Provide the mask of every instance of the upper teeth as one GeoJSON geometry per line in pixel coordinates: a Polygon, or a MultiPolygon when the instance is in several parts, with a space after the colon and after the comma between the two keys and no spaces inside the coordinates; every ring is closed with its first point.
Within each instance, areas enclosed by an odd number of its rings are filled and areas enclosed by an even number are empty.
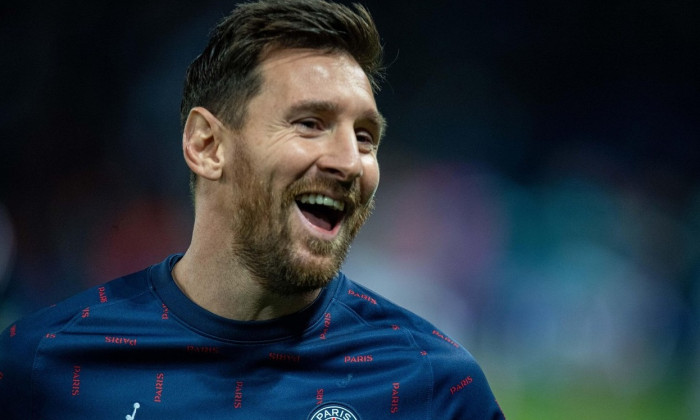
{"type": "Polygon", "coordinates": [[[343,211],[345,206],[344,202],[336,200],[326,196],[319,194],[305,194],[299,197],[299,201],[302,203],[307,203],[312,204],[323,205],[331,207],[339,211],[343,211]]]}

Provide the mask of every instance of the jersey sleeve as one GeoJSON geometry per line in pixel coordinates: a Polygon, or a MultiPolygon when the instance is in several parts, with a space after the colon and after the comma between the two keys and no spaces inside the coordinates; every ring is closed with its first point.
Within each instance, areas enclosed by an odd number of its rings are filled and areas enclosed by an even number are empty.
{"type": "Polygon", "coordinates": [[[41,396],[34,395],[35,391],[34,387],[36,379],[35,364],[37,350],[44,340],[50,340],[69,322],[76,317],[80,316],[82,310],[90,305],[94,300],[91,296],[96,292],[88,291],[67,299],[59,304],[38,311],[12,324],[0,334],[0,408],[1,406],[0,419],[27,419],[32,418],[31,410],[34,405],[34,399],[41,396]]]}
{"type": "Polygon", "coordinates": [[[50,310],[45,310],[32,317],[13,324],[0,334],[0,407],[3,407],[2,414],[3,418],[14,419],[26,419],[31,418],[32,401],[31,396],[34,359],[38,345],[43,337],[49,333],[47,328],[37,321],[41,318],[41,314],[50,310]]]}
{"type": "Polygon", "coordinates": [[[463,347],[436,329],[431,329],[433,325],[423,325],[422,332],[415,337],[417,343],[424,349],[423,353],[430,363],[433,378],[431,402],[430,406],[431,418],[445,420],[500,420],[505,419],[503,412],[498,404],[482,369],[472,355],[463,347]]]}
{"type": "Polygon", "coordinates": [[[431,409],[434,419],[465,420],[469,419],[478,420],[500,420],[505,418],[494,396],[486,378],[481,368],[472,356],[462,348],[447,351],[438,351],[434,350],[428,355],[433,370],[434,382],[431,409]]]}

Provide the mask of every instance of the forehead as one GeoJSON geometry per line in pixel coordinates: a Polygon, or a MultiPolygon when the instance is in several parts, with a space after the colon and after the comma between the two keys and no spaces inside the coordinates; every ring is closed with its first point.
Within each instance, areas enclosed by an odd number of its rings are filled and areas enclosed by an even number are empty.
{"type": "Polygon", "coordinates": [[[272,93],[278,97],[290,100],[304,100],[305,98],[323,96],[326,100],[330,100],[334,97],[339,100],[352,100],[358,104],[362,103],[376,109],[374,97],[369,80],[362,69],[352,57],[345,53],[331,52],[309,49],[279,49],[267,54],[260,64],[260,69],[263,81],[263,92],[272,93]]]}

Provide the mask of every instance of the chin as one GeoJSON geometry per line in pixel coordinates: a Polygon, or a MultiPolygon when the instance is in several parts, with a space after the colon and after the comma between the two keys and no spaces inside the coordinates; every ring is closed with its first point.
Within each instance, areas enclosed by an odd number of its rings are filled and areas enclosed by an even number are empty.
{"type": "Polygon", "coordinates": [[[268,280],[264,282],[264,286],[268,292],[281,296],[288,296],[299,295],[313,292],[326,287],[337,273],[337,271],[316,270],[304,269],[293,269],[286,271],[291,275],[278,277],[273,280],[268,280]]]}
{"type": "Polygon", "coordinates": [[[286,264],[280,264],[280,275],[275,277],[276,281],[269,285],[279,294],[296,294],[305,293],[317,290],[327,286],[330,282],[338,273],[342,262],[344,258],[337,254],[321,255],[305,250],[305,252],[298,253],[286,264]]]}
{"type": "Polygon", "coordinates": [[[295,257],[296,266],[293,270],[296,274],[299,283],[303,284],[316,285],[319,287],[324,287],[336,276],[344,259],[344,255],[331,254],[329,255],[320,255],[313,253],[306,254],[308,255],[295,257]]]}

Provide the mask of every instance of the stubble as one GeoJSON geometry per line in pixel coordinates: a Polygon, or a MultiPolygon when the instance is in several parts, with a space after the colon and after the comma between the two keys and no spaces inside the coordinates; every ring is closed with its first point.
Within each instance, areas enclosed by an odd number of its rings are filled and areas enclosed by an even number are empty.
{"type": "Polygon", "coordinates": [[[282,296],[287,296],[309,292],[326,286],[338,272],[349,251],[352,242],[373,209],[374,199],[364,204],[360,203],[359,179],[348,185],[326,177],[314,179],[303,178],[296,181],[280,194],[272,191],[270,183],[259,177],[253,167],[253,163],[243,145],[239,141],[234,175],[235,194],[240,198],[232,221],[234,233],[233,250],[234,256],[268,292],[282,296]],[[346,198],[347,213],[344,218],[339,234],[334,240],[328,241],[309,236],[303,239],[305,248],[312,254],[313,259],[294,251],[295,240],[292,236],[289,220],[295,206],[295,197],[302,192],[329,189],[335,191],[346,198]]]}

